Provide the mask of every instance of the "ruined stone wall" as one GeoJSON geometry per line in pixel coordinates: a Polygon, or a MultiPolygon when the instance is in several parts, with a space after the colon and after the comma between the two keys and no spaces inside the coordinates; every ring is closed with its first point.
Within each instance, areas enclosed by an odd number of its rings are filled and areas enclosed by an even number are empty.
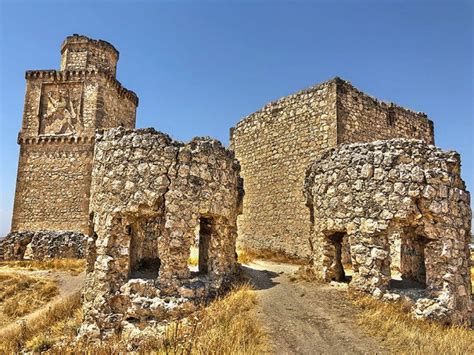
{"type": "Polygon", "coordinates": [[[365,142],[395,138],[401,138],[420,139],[430,144],[434,144],[434,133],[433,122],[428,119],[426,114],[409,110],[396,105],[392,103],[386,103],[376,99],[360,91],[349,83],[340,79],[336,80],[337,86],[337,108],[338,130],[338,144],[344,143],[365,142]]]}
{"type": "Polygon", "coordinates": [[[12,223],[12,231],[28,231],[51,230],[71,231],[88,233],[88,209],[95,133],[97,129],[111,128],[122,125],[128,128],[134,128],[138,98],[134,93],[122,87],[115,77],[115,69],[118,53],[110,44],[75,35],[66,39],[62,49],[62,70],[26,71],[26,91],[22,127],[17,141],[21,145],[16,190],[12,223]],[[111,56],[109,62],[101,64],[90,60],[93,53],[111,56]],[[72,58],[71,53],[83,50],[87,52],[87,60],[82,67],[78,58],[72,58]]]}
{"type": "Polygon", "coordinates": [[[0,260],[41,260],[55,258],[75,258],[79,259],[85,257],[86,238],[82,233],[68,232],[55,232],[47,231],[31,232],[17,232],[9,233],[4,239],[0,240],[0,260]]]}
{"type": "Polygon", "coordinates": [[[89,264],[84,293],[84,323],[81,334],[91,337],[106,337],[116,332],[132,328],[140,323],[158,322],[176,314],[179,309],[190,307],[193,300],[212,295],[228,286],[233,279],[237,264],[235,246],[237,235],[236,219],[240,210],[242,194],[239,172],[240,168],[232,152],[225,149],[220,142],[209,138],[196,138],[185,144],[171,140],[168,136],[151,129],[128,131],[122,128],[115,128],[105,132],[97,141],[95,149],[90,209],[91,221],[89,264]],[[196,232],[200,238],[199,269],[197,273],[192,272],[188,266],[191,245],[195,244],[196,232]]]}
{"type": "Polygon", "coordinates": [[[312,222],[313,261],[315,269],[324,279],[340,281],[345,279],[342,261],[341,245],[344,239],[348,240],[353,273],[349,286],[381,298],[396,299],[399,292],[392,281],[391,260],[391,246],[398,248],[400,276],[417,287],[426,288],[416,300],[415,312],[418,316],[455,324],[469,323],[472,309],[471,299],[470,254],[469,248],[471,225],[470,197],[460,176],[460,158],[456,152],[446,152],[418,140],[395,139],[370,143],[346,144],[327,152],[308,168],[305,183],[305,192],[312,222]]]}
{"type": "Polygon", "coordinates": [[[433,142],[433,125],[424,114],[415,113],[392,104],[383,103],[362,93],[347,82],[338,77],[325,83],[313,87],[269,104],[262,109],[240,121],[231,132],[231,146],[241,164],[246,193],[243,206],[244,210],[243,215],[239,217],[239,243],[242,247],[258,250],[268,250],[298,257],[306,257],[310,254],[308,214],[302,195],[303,175],[307,165],[326,150],[344,142],[369,141],[391,138],[420,138],[429,143],[433,142]],[[389,124],[388,114],[393,122],[389,124]]]}
{"type": "Polygon", "coordinates": [[[262,109],[240,121],[231,132],[231,145],[241,165],[246,194],[243,205],[243,213],[239,218],[239,243],[242,247],[258,250],[270,250],[294,256],[304,257],[309,255],[308,239],[309,229],[309,216],[301,190],[303,183],[305,170],[309,163],[315,159],[320,152],[336,145],[336,91],[334,82],[328,82],[281,99],[267,105],[262,109]]]}
{"type": "Polygon", "coordinates": [[[128,129],[135,129],[136,119],[137,98],[134,94],[116,85],[116,82],[110,81],[105,78],[103,78],[98,90],[97,107],[97,118],[96,127],[102,129],[107,129],[121,126],[128,129]]]}

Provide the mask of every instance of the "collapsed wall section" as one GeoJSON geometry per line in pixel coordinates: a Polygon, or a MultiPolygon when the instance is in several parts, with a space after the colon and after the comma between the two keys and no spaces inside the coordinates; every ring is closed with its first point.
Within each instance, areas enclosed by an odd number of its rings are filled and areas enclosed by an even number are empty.
{"type": "Polygon", "coordinates": [[[8,234],[4,239],[0,240],[0,260],[42,260],[56,258],[81,259],[85,257],[85,250],[87,237],[80,233],[64,231],[44,231],[30,232],[13,232],[8,234]]]}
{"type": "Polygon", "coordinates": [[[345,238],[349,245],[350,262],[353,273],[349,286],[358,290],[369,293],[379,298],[396,299],[402,294],[407,295],[415,302],[415,312],[417,316],[453,324],[470,323],[472,311],[469,243],[471,227],[470,197],[460,176],[460,158],[456,152],[446,152],[418,140],[396,139],[371,143],[346,144],[327,152],[309,167],[306,174],[305,190],[312,226],[313,262],[315,270],[326,280],[347,281],[342,260],[342,244],[345,238]],[[401,275],[401,280],[394,280],[391,255],[398,254],[397,267],[401,275]],[[406,294],[405,288],[414,288],[422,290],[406,294]]]}

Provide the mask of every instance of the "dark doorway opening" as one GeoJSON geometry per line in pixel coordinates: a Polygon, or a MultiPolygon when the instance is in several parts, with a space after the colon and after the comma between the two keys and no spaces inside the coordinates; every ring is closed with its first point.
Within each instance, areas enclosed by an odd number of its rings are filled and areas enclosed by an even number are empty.
{"type": "Polygon", "coordinates": [[[334,257],[333,262],[331,266],[332,273],[331,280],[339,282],[351,282],[352,277],[346,273],[346,269],[350,270],[352,269],[350,251],[350,247],[348,241],[348,235],[344,232],[337,232],[332,235],[329,238],[334,247],[334,257]]]}
{"type": "Polygon", "coordinates": [[[422,288],[426,288],[426,276],[425,253],[425,248],[428,243],[428,239],[420,235],[413,234],[404,235],[401,241],[400,266],[400,271],[402,280],[408,281],[415,287],[422,288]]]}
{"type": "Polygon", "coordinates": [[[136,221],[127,227],[127,232],[130,236],[129,261],[129,278],[135,278],[154,279],[158,277],[161,263],[158,253],[157,240],[161,232],[161,218],[154,218],[152,219],[144,219],[136,221]]]}
{"type": "Polygon", "coordinates": [[[198,248],[199,252],[198,261],[198,270],[200,274],[207,274],[210,270],[209,255],[209,251],[211,240],[211,238],[215,228],[213,219],[206,217],[200,217],[199,238],[199,243],[198,248]]]}

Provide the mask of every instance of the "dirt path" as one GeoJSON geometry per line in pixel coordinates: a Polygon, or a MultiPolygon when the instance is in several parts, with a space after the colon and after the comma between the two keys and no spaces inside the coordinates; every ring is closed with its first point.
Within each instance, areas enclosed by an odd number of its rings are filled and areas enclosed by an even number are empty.
{"type": "Polygon", "coordinates": [[[357,326],[355,322],[357,311],[344,297],[344,287],[336,287],[328,285],[304,282],[291,282],[288,275],[296,271],[297,266],[258,260],[243,267],[255,287],[260,300],[258,314],[267,328],[277,354],[350,354],[384,353],[382,346],[374,339],[366,335],[357,326]]]}
{"type": "Polygon", "coordinates": [[[0,268],[0,273],[13,273],[36,277],[40,277],[54,280],[58,284],[59,294],[55,297],[52,300],[33,312],[26,315],[0,328],[0,338],[2,337],[2,333],[10,331],[12,328],[17,327],[20,322],[32,322],[50,307],[67,297],[79,291],[84,284],[85,272],[76,275],[66,272],[43,270],[36,270],[32,271],[3,267],[0,268]]]}

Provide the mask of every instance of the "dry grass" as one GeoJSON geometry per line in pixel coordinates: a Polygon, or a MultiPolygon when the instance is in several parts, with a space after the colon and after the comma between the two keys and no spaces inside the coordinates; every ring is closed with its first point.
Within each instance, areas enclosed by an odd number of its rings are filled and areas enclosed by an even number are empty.
{"type": "Polygon", "coordinates": [[[471,288],[473,295],[474,293],[474,267],[471,267],[471,288]]]}
{"type": "Polygon", "coordinates": [[[321,276],[316,273],[315,274],[314,268],[310,265],[302,265],[298,270],[289,276],[290,281],[295,282],[299,281],[312,282],[321,282],[323,281],[321,277],[321,276]]]}
{"type": "Polygon", "coordinates": [[[284,263],[302,265],[307,264],[308,261],[303,259],[298,258],[289,256],[282,253],[278,253],[273,251],[267,250],[260,250],[256,251],[245,249],[240,249],[237,251],[239,263],[243,264],[247,264],[257,259],[261,259],[284,263]]]}
{"type": "Polygon", "coordinates": [[[191,247],[189,259],[188,257],[188,266],[197,266],[199,261],[199,249],[196,247],[191,247]]]}
{"type": "Polygon", "coordinates": [[[471,266],[472,266],[470,270],[471,278],[471,287],[473,295],[474,293],[474,253],[471,253],[471,266]]]}
{"type": "Polygon", "coordinates": [[[358,318],[358,322],[368,333],[373,335],[382,340],[386,347],[390,348],[393,353],[428,354],[474,354],[474,331],[464,327],[446,327],[439,324],[415,319],[409,312],[411,307],[403,302],[393,303],[384,303],[368,296],[355,293],[350,294],[350,300],[362,310],[358,318]]]}
{"type": "Polygon", "coordinates": [[[0,332],[0,336],[2,340],[0,343],[0,353],[16,353],[22,351],[29,350],[42,351],[48,349],[54,342],[54,334],[61,334],[61,337],[72,336],[75,334],[77,328],[80,323],[80,312],[81,300],[80,293],[78,292],[54,303],[40,312],[30,319],[0,332]]]}
{"type": "Polygon", "coordinates": [[[58,294],[58,288],[55,282],[51,280],[12,273],[0,273],[0,327],[5,325],[23,316],[32,312],[41,307],[58,294]]]}
{"type": "Polygon", "coordinates": [[[77,274],[85,270],[86,262],[84,259],[48,259],[46,260],[32,260],[10,261],[0,261],[0,268],[19,269],[26,269],[31,271],[36,270],[46,270],[65,271],[69,272],[73,274],[77,274]]]}
{"type": "MultiPolygon", "coordinates": [[[[147,353],[153,352],[171,354],[201,354],[205,353],[216,354],[259,354],[269,352],[268,341],[261,325],[256,319],[253,311],[256,301],[256,296],[247,284],[235,288],[225,296],[214,301],[207,307],[203,307],[184,321],[171,323],[166,330],[164,336],[149,336],[141,342],[135,351],[147,353]]],[[[125,353],[131,349],[127,348],[128,342],[117,338],[99,345],[74,344],[73,342],[81,323],[82,316],[79,295],[74,295],[57,305],[46,313],[36,322],[20,327],[16,327],[14,331],[5,336],[0,347],[0,353],[16,352],[21,349],[36,352],[49,350],[53,353],[88,352],[100,354],[112,354],[125,353]]]]}
{"type": "Polygon", "coordinates": [[[256,303],[256,296],[251,290],[250,285],[246,284],[234,289],[226,296],[215,301],[208,307],[202,309],[188,319],[189,323],[183,326],[183,323],[174,323],[169,327],[165,338],[159,340],[152,349],[169,353],[191,353],[202,354],[206,353],[221,354],[235,354],[239,353],[254,354],[260,354],[269,351],[267,339],[262,327],[253,314],[253,309],[256,303]]]}

